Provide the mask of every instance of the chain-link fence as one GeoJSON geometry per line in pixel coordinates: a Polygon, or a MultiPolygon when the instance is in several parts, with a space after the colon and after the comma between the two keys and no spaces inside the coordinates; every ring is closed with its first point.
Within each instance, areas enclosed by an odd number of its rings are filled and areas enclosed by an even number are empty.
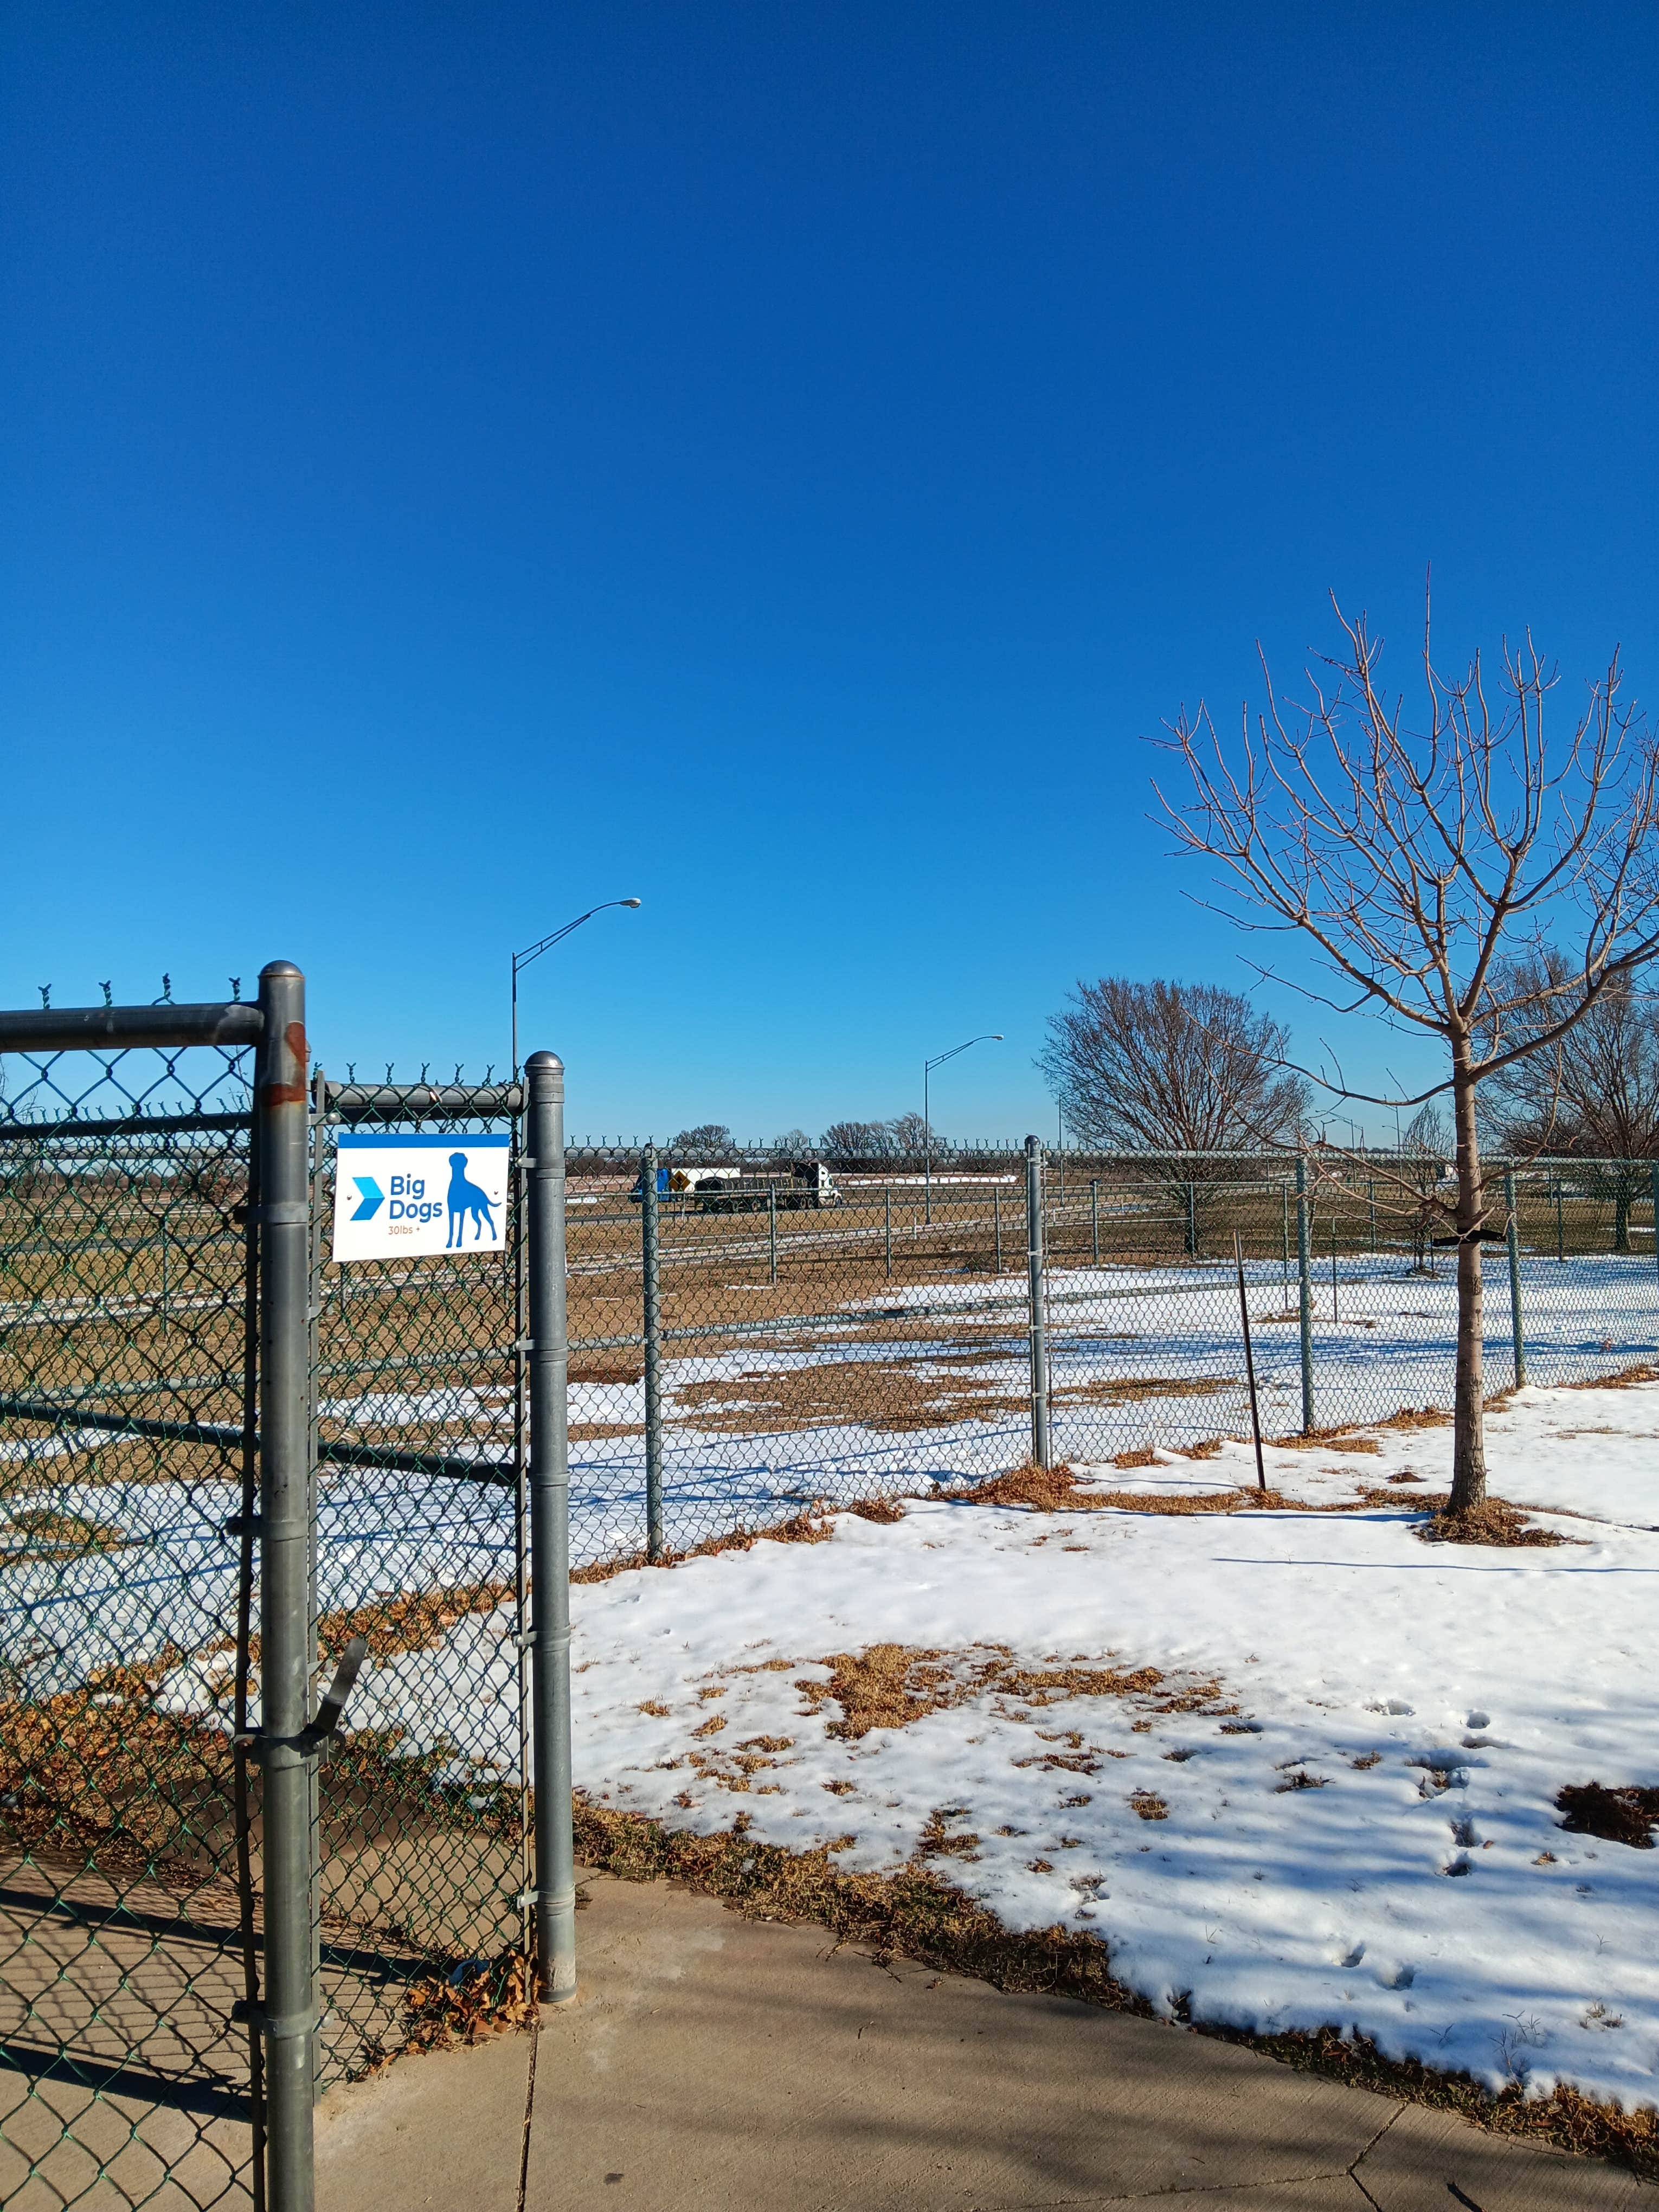
{"type": "MultiPolygon", "coordinates": [[[[281,2212],[307,2202],[310,2086],[357,2075],[395,2051],[529,2017],[534,1959],[568,1977],[572,1890],[557,1684],[568,1641],[562,1522],[568,1410],[571,1556],[579,1577],[738,1540],[827,1508],[969,1485],[1032,1458],[1097,1464],[1249,1433],[1243,1327],[1249,1315],[1267,1434],[1340,1427],[1451,1401],[1456,1293],[1442,1164],[1389,1157],[1115,1158],[987,1149],[903,1160],[562,1146],[554,1061],[532,1063],[537,1136],[517,1085],[304,1084],[303,1031],[277,1003],[301,979],[279,967],[268,1009],[157,1010],[229,1024],[221,1043],[15,1056],[0,1124],[0,2197],[9,2207],[260,2203],[266,2108],[281,2212]],[[506,1146],[506,1196],[446,1249],[337,1260],[332,1228],[375,1143],[427,1145],[460,1176],[480,1146],[506,1146]],[[317,1692],[336,1661],[365,1661],[343,1725],[317,1692]]],[[[1486,1385],[1583,1380],[1659,1360],[1655,1164],[1584,1161],[1492,1170],[1486,1274],[1486,1385]]]]}
{"type": "Polygon", "coordinates": [[[247,1727],[252,1447],[249,1054],[228,1048],[43,1054],[12,1060],[0,1139],[0,2199],[15,2212],[76,2204],[231,2201],[247,2189],[259,2075],[245,2008],[257,1989],[249,1771],[235,1745],[247,1727]]]}
{"type": "MultiPolygon", "coordinates": [[[[320,2072],[325,2081],[357,2074],[390,2051],[525,2008],[530,1883],[528,1690],[524,1650],[526,1568],[523,1245],[519,1176],[509,1177],[505,1217],[465,1250],[338,1263],[329,1255],[343,1136],[434,1139],[435,1156],[516,1129],[517,1091],[502,1086],[332,1085],[315,1078],[313,1333],[318,1429],[316,1513],[318,1645],[331,1655],[361,1635],[368,1657],[341,1741],[320,1770],[321,1957],[327,2008],[320,2072]]],[[[352,1153],[359,1168],[380,1155],[352,1153]]]]}
{"type": "MultiPolygon", "coordinates": [[[[1085,1463],[1249,1432],[1238,1263],[1241,1259],[1267,1434],[1359,1423],[1452,1401],[1456,1292],[1441,1163],[1394,1157],[1110,1158],[1056,1152],[1036,1161],[1012,1153],[882,1161],[789,1159],[763,1150],[691,1156],[574,1148],[569,1158],[572,1532],[581,1565],[675,1554],[818,1507],[970,1482],[1028,1459],[1045,1412],[1050,1456],[1085,1463]]],[[[1653,1247],[1654,1164],[1580,1162],[1492,1171],[1493,1226],[1486,1258],[1487,1389],[1531,1381],[1577,1381],[1659,1357],[1659,1280],[1653,1247]]]]}

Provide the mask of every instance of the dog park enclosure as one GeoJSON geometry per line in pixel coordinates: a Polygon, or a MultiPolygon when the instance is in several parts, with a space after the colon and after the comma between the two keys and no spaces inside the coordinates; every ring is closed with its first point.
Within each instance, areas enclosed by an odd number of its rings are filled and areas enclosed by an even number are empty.
{"type": "MultiPolygon", "coordinates": [[[[732,1213],[657,1187],[634,1150],[528,1142],[517,1086],[333,1083],[254,1006],[97,1010],[11,1033],[0,1126],[0,2191],[9,2205],[56,2204],[95,2185],[110,2203],[144,2205],[169,2186],[258,2199],[271,2073],[303,2041],[318,2081],[357,2075],[482,2013],[522,2013],[535,1935],[537,1899],[557,1870],[537,1840],[532,1442],[537,1359],[550,1358],[564,1316],[533,1312],[527,1222],[532,1176],[566,1242],[557,1287],[568,1303],[568,1403],[543,1370],[544,1417],[568,1419],[571,1565],[582,1574],[902,1492],[952,1492],[1031,1457],[1107,1461],[1249,1430],[1232,1235],[1243,1242],[1265,1424],[1274,1434],[1374,1419],[1449,1397],[1453,1284],[1413,1219],[1394,1210],[1363,1161],[1044,1158],[834,1164],[841,1204],[732,1213]],[[426,1142],[446,1181],[453,1153],[486,1145],[510,1156],[497,1240],[338,1264],[331,1255],[344,1139],[426,1142]],[[319,1704],[355,1638],[363,1667],[336,1729],[319,1704]],[[268,1132],[255,1062],[275,1035],[289,1056],[268,1132]],[[277,1297],[303,1317],[297,1368],[268,1334],[277,1297]],[[304,1911],[271,1916],[272,1879],[300,1871],[304,1911]],[[288,1591],[289,1644],[270,1638],[274,1577],[288,1591]]],[[[1535,1380],[1573,1380],[1650,1362],[1659,1353],[1651,1166],[1569,1162],[1516,1171],[1509,1249],[1493,1248],[1486,1317],[1490,1387],[1506,1388],[1518,1356],[1535,1380]]]]}

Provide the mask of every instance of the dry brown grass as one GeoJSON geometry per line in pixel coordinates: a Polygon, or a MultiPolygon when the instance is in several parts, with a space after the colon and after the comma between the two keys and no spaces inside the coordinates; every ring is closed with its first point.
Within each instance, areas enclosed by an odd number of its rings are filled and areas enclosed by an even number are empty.
{"type": "Polygon", "coordinates": [[[15,1512],[0,1527],[0,1556],[20,1556],[33,1559],[73,1557],[89,1551],[111,1551],[125,1547],[131,1540],[120,1528],[64,1511],[38,1507],[15,1512]]]}
{"type": "Polygon", "coordinates": [[[970,1973],[1005,1989],[1085,1997],[1148,2017],[1151,2008],[1111,1978],[1105,1947],[1098,1939],[1057,1927],[1016,1935],[921,1862],[886,1876],[843,1872],[834,1866],[830,1846],[799,1854],[755,1843],[741,1814],[730,1832],[708,1837],[668,1829],[642,1817],[600,1808],[577,1800],[577,1849],[583,1863],[628,1880],[674,1879],[763,1918],[817,1923],[844,1941],[868,1946],[879,1960],[900,1954],[942,1969],[970,1973]]]}
{"type": "Polygon", "coordinates": [[[1565,1387],[1578,1390],[1628,1389],[1659,1381],[1659,1367],[1652,1364],[1638,1364],[1606,1376],[1573,1382],[1565,1387]]]}
{"type": "MultiPolygon", "coordinates": [[[[881,1642],[857,1654],[835,1654],[821,1662],[830,1670],[828,1682],[805,1678],[797,1683],[811,1713],[832,1701],[842,1706],[842,1717],[828,1724],[830,1736],[857,1741],[876,1728],[902,1728],[929,1714],[992,1695],[1024,1708],[1042,1709],[1073,1698],[1148,1696],[1164,1686],[1166,1677],[1156,1668],[1124,1668],[1072,1663],[1036,1668],[1020,1662],[1004,1647],[992,1645],[956,1653],[881,1642]]],[[[1180,1686],[1158,1701],[1158,1710],[1200,1710],[1221,1694],[1218,1683],[1209,1680],[1180,1686]]]]}
{"type": "Polygon", "coordinates": [[[1565,1817],[1561,1824],[1565,1830],[1640,1849],[1653,1849],[1653,1827],[1659,1823],[1659,1790],[1636,1786],[1607,1788],[1595,1781],[1563,1786],[1553,1802],[1565,1817]]]}
{"type": "Polygon", "coordinates": [[[793,1368],[758,1370],[679,1385],[673,1395],[677,1412],[696,1416],[687,1424],[705,1433],[739,1435],[794,1431],[826,1427],[864,1426],[883,1433],[904,1433],[951,1426],[965,1420],[994,1419],[1025,1409],[1026,1397],[1010,1392],[1005,1381],[967,1374],[931,1372],[942,1366],[984,1367],[983,1352],[929,1350],[877,1359],[817,1362],[793,1368]]]}
{"type": "Polygon", "coordinates": [[[1240,1378],[1232,1375],[1192,1376],[1155,1376],[1120,1378],[1097,1378],[1080,1383],[1059,1386],[1051,1391],[1052,1402],[1112,1406],[1141,1402],[1155,1398],[1185,1398],[1211,1396],[1237,1384],[1240,1378]]]}
{"type": "MultiPolygon", "coordinates": [[[[1211,1492],[1149,1492],[1080,1488],[1075,1472],[1066,1465],[1046,1469],[1030,1464],[994,1478],[969,1492],[957,1494],[953,1501],[973,1504],[1023,1504],[1046,1514],[1110,1510],[1164,1516],[1209,1515],[1264,1510],[1298,1510],[1293,1502],[1275,1491],[1242,1487],[1211,1492]]],[[[1128,1464],[1154,1463],[1150,1453],[1144,1462],[1132,1456],[1128,1464]]]]}
{"type": "Polygon", "coordinates": [[[1447,1510],[1449,1496],[1443,1499],[1433,1493],[1411,1502],[1417,1507],[1435,1507],[1431,1517],[1413,1532],[1423,1542],[1529,1548],[1553,1547],[1575,1540],[1528,1522],[1523,1513],[1503,1500],[1490,1497],[1476,1506],[1455,1516],[1447,1510]]]}
{"type": "Polygon", "coordinates": [[[491,1582],[425,1592],[409,1592],[324,1613],[319,1620],[318,1638],[320,1652],[332,1657],[353,1635],[364,1638],[370,1656],[377,1660],[438,1647],[453,1627],[470,1616],[490,1613],[514,1602],[514,1593],[511,1584],[491,1582]]]}
{"type": "Polygon", "coordinates": [[[1297,1450],[1326,1450],[1345,1455],[1380,1455],[1382,1447],[1372,1436],[1358,1433],[1353,1428],[1341,1427],[1294,1432],[1265,1441],[1273,1449],[1297,1450]]]}
{"type": "MultiPolygon", "coordinates": [[[[1016,1933],[956,1889],[928,1864],[915,1862],[890,1875],[843,1873],[834,1866],[829,1847],[799,1854],[753,1842],[741,1817],[729,1832],[708,1837],[671,1829],[641,1816],[599,1808],[578,1799],[576,1822],[578,1853],[586,1865],[629,1881],[674,1880],[758,1918],[821,1924],[840,1942],[864,1945],[880,1964],[897,1956],[981,1979],[1003,1990],[1066,1996],[1148,2019],[1152,2008],[1112,1977],[1107,1940],[1059,1927],[1016,1933]]],[[[1548,2099],[1528,2098],[1518,2086],[1494,2095],[1465,2075],[1437,2072],[1419,2062],[1388,2060],[1368,2039],[1346,2036],[1335,2027],[1269,2037],[1200,2024],[1196,2032],[1254,2049],[1292,2067],[1390,2098],[1453,2112],[1495,2134],[1616,2160],[1645,2178],[1659,2179],[1659,2115],[1650,2105],[1627,2112],[1559,2087],[1548,2099]]],[[[1033,1870],[1052,1872],[1052,1861],[1036,1860],[1033,1870]]]]}

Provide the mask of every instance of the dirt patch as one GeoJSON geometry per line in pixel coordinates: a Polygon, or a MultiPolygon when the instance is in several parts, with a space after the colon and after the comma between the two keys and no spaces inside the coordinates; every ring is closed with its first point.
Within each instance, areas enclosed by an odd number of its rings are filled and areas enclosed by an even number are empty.
{"type": "Polygon", "coordinates": [[[568,1440],[572,1442],[588,1442],[641,1436],[647,1433],[644,1423],[599,1422],[576,1422],[569,1425],[568,1431],[568,1440]]]}
{"type": "Polygon", "coordinates": [[[1563,1786],[1553,1803],[1565,1816],[1560,1824],[1564,1829],[1640,1849],[1653,1849],[1653,1827],[1659,1823],[1659,1789],[1626,1786],[1609,1789],[1595,1781],[1563,1786]]]}
{"type": "Polygon", "coordinates": [[[1168,1802],[1159,1795],[1148,1790],[1139,1789],[1131,1793],[1129,1802],[1138,1817],[1146,1821],[1161,1821],[1169,1818],[1168,1802]]]}
{"type": "Polygon", "coordinates": [[[1149,1449],[1123,1451],[1115,1455],[1111,1463],[1121,1470],[1126,1471],[1159,1464],[1159,1455],[1156,1450],[1149,1449]]]}

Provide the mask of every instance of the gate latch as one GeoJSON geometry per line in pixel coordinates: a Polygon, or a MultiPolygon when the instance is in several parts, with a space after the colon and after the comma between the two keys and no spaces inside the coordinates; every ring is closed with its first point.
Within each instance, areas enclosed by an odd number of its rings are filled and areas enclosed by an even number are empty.
{"type": "Polygon", "coordinates": [[[235,1740],[255,1760],[264,1760],[275,1748],[289,1748],[307,1756],[313,1754],[337,1735],[341,1719],[367,1654],[367,1642],[362,1636],[349,1639],[328,1691],[320,1702],[315,1717],[296,1737],[279,1738],[267,1735],[263,1729],[254,1729],[235,1740]]]}
{"type": "Polygon", "coordinates": [[[309,1749],[337,1735],[340,1722],[367,1654],[366,1638],[356,1635],[349,1640],[337,1666],[332,1683],[319,1705],[317,1713],[301,1740],[309,1749]]]}

